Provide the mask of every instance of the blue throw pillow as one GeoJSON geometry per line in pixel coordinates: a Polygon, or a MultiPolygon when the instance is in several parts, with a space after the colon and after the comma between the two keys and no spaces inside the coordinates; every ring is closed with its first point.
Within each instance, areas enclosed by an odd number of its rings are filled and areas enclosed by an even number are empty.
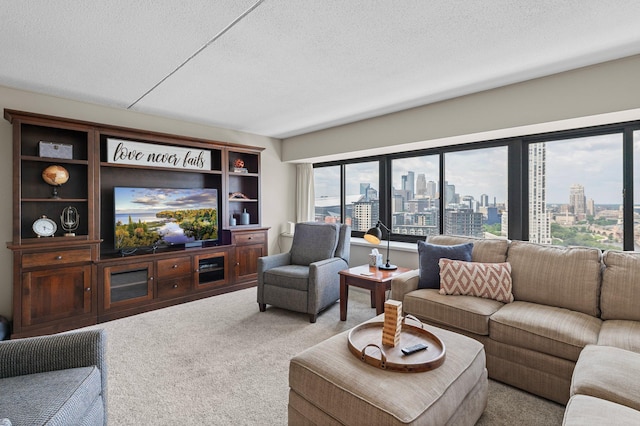
{"type": "Polygon", "coordinates": [[[472,242],[457,245],[449,246],[431,244],[423,241],[418,241],[419,267],[419,279],[418,288],[429,288],[440,289],[440,276],[439,259],[443,258],[470,262],[473,246],[472,242]]]}

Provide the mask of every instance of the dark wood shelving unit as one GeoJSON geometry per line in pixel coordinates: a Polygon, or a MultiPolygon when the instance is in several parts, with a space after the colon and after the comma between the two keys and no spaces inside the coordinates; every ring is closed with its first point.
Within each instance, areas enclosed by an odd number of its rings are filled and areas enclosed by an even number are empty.
{"type": "Polygon", "coordinates": [[[267,255],[268,229],[261,225],[260,157],[262,148],[121,127],[5,109],[4,117],[13,124],[13,240],[6,245],[14,253],[13,294],[14,319],[13,337],[22,337],[59,332],[252,286],[256,283],[257,257],[267,255]],[[114,187],[183,188],[214,188],[218,190],[218,241],[191,248],[181,246],[139,251],[126,257],[114,246],[114,187]],[[210,155],[210,167],[197,169],[168,167],[161,165],[120,164],[109,161],[107,141],[111,138],[173,149],[196,149],[210,155]],[[51,165],[63,166],[69,173],[69,180],[57,189],[58,198],[52,198],[53,188],[42,180],[42,170],[51,165]],[[80,219],[74,236],[62,236],[65,232],[60,225],[62,210],[66,207],[76,208],[80,219]],[[55,221],[59,228],[53,237],[37,238],[32,229],[33,222],[43,215],[55,221]],[[40,141],[71,147],[72,158],[53,158],[39,155],[40,141]],[[240,224],[239,216],[245,211],[249,214],[249,225],[240,224]],[[239,159],[246,170],[238,171],[233,167],[239,159]],[[229,198],[232,193],[243,193],[242,199],[229,198]],[[230,227],[230,216],[238,217],[237,224],[230,227]]]}

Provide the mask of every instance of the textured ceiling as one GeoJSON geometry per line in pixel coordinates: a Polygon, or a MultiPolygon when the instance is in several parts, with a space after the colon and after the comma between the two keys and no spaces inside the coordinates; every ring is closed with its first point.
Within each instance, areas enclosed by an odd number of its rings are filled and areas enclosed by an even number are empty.
{"type": "Polygon", "coordinates": [[[589,65],[640,53],[640,1],[634,0],[428,0],[218,0],[107,0],[3,0],[0,4],[0,85],[125,109],[282,138],[589,65]]]}

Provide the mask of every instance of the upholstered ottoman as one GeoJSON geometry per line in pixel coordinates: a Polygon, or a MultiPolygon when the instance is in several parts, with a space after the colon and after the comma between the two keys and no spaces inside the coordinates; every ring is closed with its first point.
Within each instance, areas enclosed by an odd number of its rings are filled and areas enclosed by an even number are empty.
{"type": "MultiPolygon", "coordinates": [[[[337,335],[306,350],[291,359],[289,373],[289,394],[288,415],[289,425],[439,425],[474,425],[486,408],[488,384],[484,347],[476,340],[448,331],[429,326],[424,326],[442,340],[446,348],[446,360],[441,366],[431,371],[416,373],[407,373],[382,370],[361,361],[350,352],[348,346],[348,331],[337,335]]],[[[384,314],[372,320],[382,321],[384,314]]]]}

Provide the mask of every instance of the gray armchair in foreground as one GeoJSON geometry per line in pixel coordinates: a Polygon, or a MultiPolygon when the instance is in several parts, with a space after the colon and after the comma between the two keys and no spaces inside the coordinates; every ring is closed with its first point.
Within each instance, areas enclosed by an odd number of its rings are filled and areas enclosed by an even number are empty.
{"type": "Polygon", "coordinates": [[[6,341],[0,342],[0,420],[8,419],[13,426],[24,425],[107,425],[107,374],[105,354],[106,334],[103,330],[88,330],[83,331],[6,341]]]}
{"type": "Polygon", "coordinates": [[[350,249],[350,226],[346,225],[308,222],[296,224],[292,245],[289,252],[258,258],[258,282],[257,299],[261,313],[265,311],[267,304],[290,310],[309,314],[310,322],[314,323],[319,312],[339,299],[340,280],[338,272],[348,268],[350,249]]]}

